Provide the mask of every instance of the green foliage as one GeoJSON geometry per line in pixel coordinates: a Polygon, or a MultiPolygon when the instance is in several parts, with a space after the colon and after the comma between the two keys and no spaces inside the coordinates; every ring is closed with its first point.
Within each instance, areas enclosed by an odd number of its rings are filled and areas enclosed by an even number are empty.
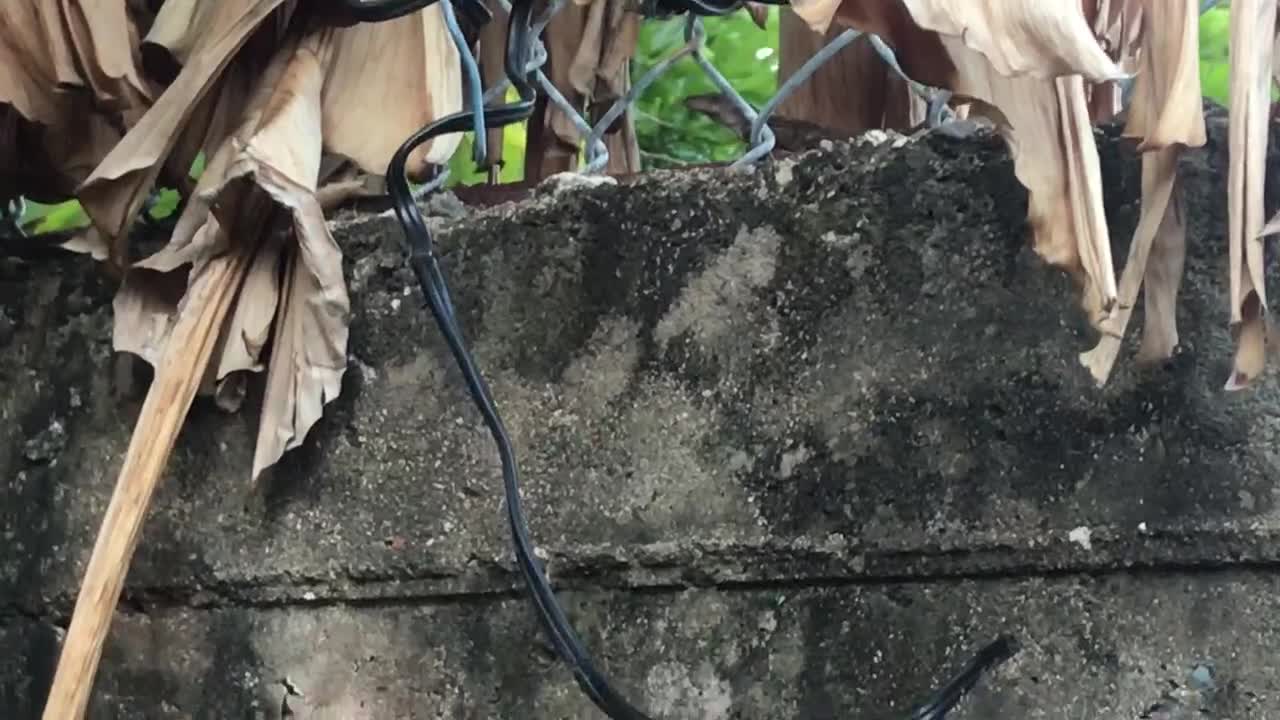
{"type": "MultiPolygon", "coordinates": [[[[692,58],[684,58],[668,69],[639,99],[635,116],[637,133],[645,167],[663,167],[733,160],[746,146],[731,131],[702,114],[691,111],[683,104],[686,98],[696,95],[718,93],[717,88],[692,58]]],[[[725,17],[704,19],[707,36],[707,56],[730,83],[755,107],[763,105],[775,91],[778,62],[778,10],[771,7],[766,31],[757,27],[746,12],[740,11],[725,17]]],[[[685,44],[683,18],[647,22],[641,32],[631,77],[637,80],[653,67],[685,44]]]]}
{"type": "Polygon", "coordinates": [[[27,200],[23,217],[19,221],[19,226],[29,233],[36,234],[63,232],[85,227],[89,224],[89,220],[78,201],[72,199],[52,206],[27,200]]]}
{"type": "MultiPolygon", "coordinates": [[[[27,200],[25,210],[19,221],[19,225],[28,234],[43,234],[74,231],[89,226],[90,221],[79,201],[73,199],[56,204],[48,205],[27,200]]],[[[161,188],[153,199],[147,212],[152,219],[160,220],[174,214],[181,198],[177,191],[169,188],[161,188]]],[[[190,174],[191,179],[198,179],[205,167],[205,157],[201,151],[194,160],[190,174]]]]}
{"type": "MultiPolygon", "coordinates": [[[[526,127],[522,124],[503,128],[503,165],[500,171],[499,182],[503,183],[516,182],[523,178],[524,170],[524,158],[527,136],[526,127]]],[[[450,177],[446,186],[469,185],[487,182],[487,173],[478,170],[472,157],[473,137],[471,133],[465,133],[449,164],[450,177]]],[[[519,99],[514,89],[509,89],[506,96],[506,101],[511,103],[519,99]]]]}
{"type": "Polygon", "coordinates": [[[1228,103],[1229,87],[1229,9],[1224,6],[1218,6],[1201,15],[1199,30],[1200,56],[1200,72],[1203,95],[1223,105],[1228,103]]]}
{"type": "MultiPolygon", "coordinates": [[[[703,115],[686,109],[684,99],[693,95],[716,92],[716,87],[690,57],[677,62],[644,93],[637,104],[636,128],[645,167],[665,167],[732,160],[746,148],[732,132],[703,115]]],[[[777,8],[772,8],[766,30],[759,29],[745,12],[703,20],[707,33],[707,54],[728,81],[756,107],[766,102],[776,89],[778,33],[777,8]]],[[[685,20],[648,21],[642,28],[631,73],[634,81],[683,45],[685,20]]],[[[526,134],[523,126],[505,128],[504,164],[499,181],[510,182],[522,179],[526,134]]],[[[476,171],[471,157],[472,143],[468,133],[450,161],[450,186],[486,182],[486,174],[476,171]]],[[[515,99],[514,91],[508,92],[508,101],[515,99]]]]}

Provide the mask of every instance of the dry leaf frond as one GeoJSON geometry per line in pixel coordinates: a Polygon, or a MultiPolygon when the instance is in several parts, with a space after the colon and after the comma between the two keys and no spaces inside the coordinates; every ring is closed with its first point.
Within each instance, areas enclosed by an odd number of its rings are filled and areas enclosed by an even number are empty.
{"type": "Polygon", "coordinates": [[[1229,134],[1230,150],[1228,188],[1230,283],[1230,319],[1237,345],[1233,370],[1226,389],[1241,389],[1260,373],[1265,362],[1265,346],[1267,338],[1263,246],[1263,191],[1268,132],[1277,8],[1276,0],[1236,0],[1230,7],[1230,101],[1229,134]]]}
{"type": "Polygon", "coordinates": [[[1076,73],[1094,82],[1113,80],[1125,75],[1099,45],[1079,5],[1075,3],[1040,0],[902,0],[915,22],[925,29],[962,40],[966,47],[983,55],[1000,74],[1008,76],[1029,75],[1039,78],[1049,78],[1076,73]]]}
{"type": "Polygon", "coordinates": [[[283,0],[204,0],[211,6],[216,5],[218,22],[213,23],[206,39],[194,49],[189,61],[174,80],[143,117],[112,149],[81,187],[78,196],[87,213],[99,229],[115,243],[124,238],[131,223],[137,215],[184,128],[201,101],[215,85],[222,72],[253,31],[257,29],[280,4],[283,0]]]}
{"type": "Polygon", "coordinates": [[[965,47],[982,55],[998,73],[1008,76],[1029,75],[1045,79],[1077,73],[1096,83],[1126,76],[1099,45],[1079,4],[1023,0],[799,0],[791,8],[816,31],[825,33],[833,21],[881,36],[896,51],[900,63],[909,76],[926,84],[953,89],[950,74],[952,53],[941,47],[940,37],[958,39],[965,47]]]}
{"type": "Polygon", "coordinates": [[[0,3],[0,127],[0,156],[7,160],[0,168],[0,194],[9,197],[19,191],[37,201],[56,202],[66,199],[119,140],[121,127],[132,125],[150,103],[155,89],[142,78],[137,66],[139,32],[124,0],[97,2],[23,2],[0,3]]]}
{"type": "MultiPolygon", "coordinates": [[[[1161,230],[1172,231],[1173,227],[1165,227],[1167,214],[1173,209],[1171,202],[1176,184],[1176,170],[1179,151],[1175,146],[1147,153],[1143,158],[1142,201],[1142,213],[1130,247],[1129,254],[1119,288],[1119,301],[1116,312],[1101,323],[1102,337],[1094,348],[1082,354],[1080,360],[1089,369],[1098,385],[1105,383],[1113,367],[1143,279],[1146,274],[1148,258],[1157,235],[1161,230]]],[[[1171,313],[1168,317],[1159,317],[1156,321],[1172,327],[1173,318],[1171,313]]],[[[1159,342],[1176,341],[1176,329],[1172,329],[1173,338],[1165,338],[1159,342]]],[[[1149,317],[1153,309],[1148,308],[1149,317]]],[[[1176,252],[1181,256],[1185,251],[1176,252]]]]}
{"type": "MultiPolygon", "coordinates": [[[[210,258],[225,252],[216,238],[253,245],[253,257],[201,389],[229,411],[240,407],[249,373],[266,372],[266,386],[252,473],[255,480],[285,452],[301,443],[328,403],[338,396],[346,367],[349,303],[342,271],[342,255],[324,220],[325,205],[370,192],[370,180],[359,173],[382,173],[404,137],[435,118],[461,110],[459,57],[445,30],[438,6],[384,24],[298,28],[279,42],[264,69],[262,57],[235,57],[218,81],[224,100],[229,92],[245,100],[217,122],[180,126],[209,151],[206,167],[177,222],[169,246],[131,267],[117,299],[116,347],[156,362],[179,309],[182,287],[196,281],[210,258]],[[352,112],[352,108],[379,108],[377,113],[352,112]]],[[[454,152],[459,135],[438,139],[415,152],[413,172],[420,176],[454,152]]],[[[201,52],[219,45],[195,43],[189,64],[198,63],[201,52]]]]}
{"type": "MultiPolygon", "coordinates": [[[[392,21],[323,30],[323,46],[316,49],[325,72],[322,97],[324,150],[350,159],[367,173],[384,174],[391,156],[406,138],[434,119],[462,110],[461,60],[445,26],[441,9],[436,5],[392,21]]],[[[411,155],[405,169],[414,181],[426,180],[431,165],[445,164],[461,142],[462,133],[453,133],[425,143],[411,155]]]]}
{"type": "Polygon", "coordinates": [[[1124,135],[1141,139],[1139,150],[1157,149],[1171,146],[1198,147],[1205,144],[1206,138],[1199,71],[1198,4],[1195,0],[1142,0],[1145,7],[1145,21],[1153,31],[1143,33],[1139,67],[1124,135]]]}
{"type": "Polygon", "coordinates": [[[1185,254],[1185,223],[1177,193],[1177,165],[1183,148],[1203,145],[1206,140],[1199,75],[1198,10],[1197,0],[1142,0],[1146,23],[1162,31],[1143,33],[1140,67],[1124,134],[1140,139],[1139,150],[1144,152],[1141,215],[1120,282],[1118,312],[1103,322],[1103,335],[1096,347],[1080,357],[1099,385],[1105,382],[1113,369],[1140,287],[1145,287],[1146,319],[1138,360],[1146,362],[1167,358],[1177,345],[1176,300],[1185,254]]]}
{"type": "Polygon", "coordinates": [[[1180,182],[1174,184],[1173,197],[1165,209],[1164,217],[1153,239],[1143,281],[1144,305],[1143,328],[1136,360],[1143,365],[1171,358],[1179,340],[1176,319],[1177,296],[1183,274],[1186,252],[1186,211],[1180,182]]]}
{"type": "Polygon", "coordinates": [[[1100,173],[1085,82],[1106,82],[1125,76],[1122,70],[1100,45],[1089,20],[1103,14],[1114,25],[1125,9],[1094,4],[1048,3],[1038,0],[890,0],[878,2],[807,0],[796,5],[796,11],[817,29],[832,20],[880,35],[894,48],[905,71],[918,80],[953,91],[956,103],[967,103],[994,121],[1010,145],[1018,178],[1029,191],[1029,215],[1035,249],[1045,260],[1074,274],[1084,287],[1083,303],[1093,323],[1101,323],[1114,309],[1117,289],[1102,198],[1100,173]]]}
{"type": "MultiPolygon", "coordinates": [[[[1136,63],[1141,47],[1143,22],[1143,0],[1086,0],[1083,5],[1085,15],[1091,22],[1094,34],[1104,51],[1126,74],[1134,74],[1138,71],[1136,63]]],[[[1123,111],[1122,89],[1118,81],[1091,83],[1087,88],[1090,101],[1091,117],[1095,123],[1110,122],[1123,111]]]]}

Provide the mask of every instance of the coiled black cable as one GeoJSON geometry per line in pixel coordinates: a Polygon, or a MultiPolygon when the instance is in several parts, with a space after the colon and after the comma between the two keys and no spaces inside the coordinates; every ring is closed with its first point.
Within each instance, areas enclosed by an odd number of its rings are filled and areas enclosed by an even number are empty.
{"type": "MultiPolygon", "coordinates": [[[[404,232],[409,250],[409,262],[419,282],[428,305],[459,368],[470,395],[491,434],[500,456],[508,521],[517,564],[531,594],[539,619],[560,658],[569,665],[580,688],[611,720],[652,720],[623,697],[601,672],[572,627],[534,553],[534,546],[522,507],[518,468],[512,444],[488,387],[468,349],[434,247],[431,233],[415,200],[405,169],[410,154],[425,142],[450,133],[499,127],[524,121],[532,115],[535,105],[533,60],[536,38],[533,22],[533,0],[513,0],[509,19],[506,49],[506,73],[519,98],[515,103],[486,108],[474,103],[470,110],[446,116],[424,127],[407,139],[390,159],[385,179],[393,210],[404,232]]],[[[1003,638],[984,649],[967,667],[912,716],[912,720],[942,720],[984,671],[1011,654],[1012,646],[1003,638]]],[[[658,0],[667,12],[689,12],[700,15],[722,15],[742,7],[740,0],[727,3],[716,0],[658,0]]],[[[394,1],[376,2],[377,9],[360,12],[355,16],[382,19],[401,16],[394,1]]],[[[464,73],[470,97],[481,95],[476,72],[464,73]]],[[[407,13],[418,10],[438,0],[410,0],[402,5],[407,13]]],[[[470,60],[470,49],[460,42],[460,33],[453,33],[461,52],[470,60]]],[[[768,0],[772,4],[785,4],[787,0],[768,0]]]]}

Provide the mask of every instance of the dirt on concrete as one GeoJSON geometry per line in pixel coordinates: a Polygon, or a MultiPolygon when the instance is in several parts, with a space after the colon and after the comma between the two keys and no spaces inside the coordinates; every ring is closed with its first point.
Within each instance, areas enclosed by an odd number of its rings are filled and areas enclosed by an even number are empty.
{"type": "MultiPolygon", "coordinates": [[[[1024,649],[957,712],[956,718],[1135,718],[1155,705],[1217,718],[1280,717],[1280,676],[1273,665],[1280,529],[1275,375],[1244,395],[1221,392],[1231,360],[1225,299],[1225,119],[1211,116],[1209,145],[1184,159],[1190,246],[1179,314],[1182,347],[1160,368],[1133,363],[1139,318],[1110,384],[1098,390],[1076,357],[1094,343],[1067,277],[1043,266],[1027,246],[1025,193],[998,138],[874,134],[746,171],[657,172],[624,182],[547,184],[527,200],[434,220],[460,317],[514,438],[525,478],[526,510],[570,614],[608,671],[635,702],[661,718],[899,718],[988,639],[1011,632],[1024,649]]],[[[101,667],[91,718],[282,718],[452,718],[597,718],[549,649],[521,592],[504,533],[496,455],[404,263],[398,227],[389,213],[339,216],[333,223],[346,257],[354,317],[343,393],[308,437],[257,490],[248,485],[257,412],[252,400],[235,416],[198,402],[147,525],[101,667]]],[[[110,354],[110,286],[85,261],[0,262],[0,643],[0,717],[38,718],[60,637],[139,406],[141,380],[110,354]]],[[[1115,257],[1123,258],[1138,212],[1139,169],[1133,147],[1113,127],[1098,134],[1115,257]]]]}

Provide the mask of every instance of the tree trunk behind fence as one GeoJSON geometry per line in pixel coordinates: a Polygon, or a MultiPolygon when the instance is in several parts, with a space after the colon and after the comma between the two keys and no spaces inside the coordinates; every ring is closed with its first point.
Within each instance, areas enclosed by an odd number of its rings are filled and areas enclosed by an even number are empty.
{"type": "MultiPolygon", "coordinates": [[[[787,120],[810,123],[844,134],[853,135],[875,128],[906,129],[924,121],[925,105],[879,56],[865,37],[860,37],[825,63],[779,107],[776,114],[787,120]]],[[[825,35],[815,32],[789,8],[780,11],[780,59],[778,73],[779,86],[794,74],[802,64],[846,29],[833,26],[825,35]]]]}

